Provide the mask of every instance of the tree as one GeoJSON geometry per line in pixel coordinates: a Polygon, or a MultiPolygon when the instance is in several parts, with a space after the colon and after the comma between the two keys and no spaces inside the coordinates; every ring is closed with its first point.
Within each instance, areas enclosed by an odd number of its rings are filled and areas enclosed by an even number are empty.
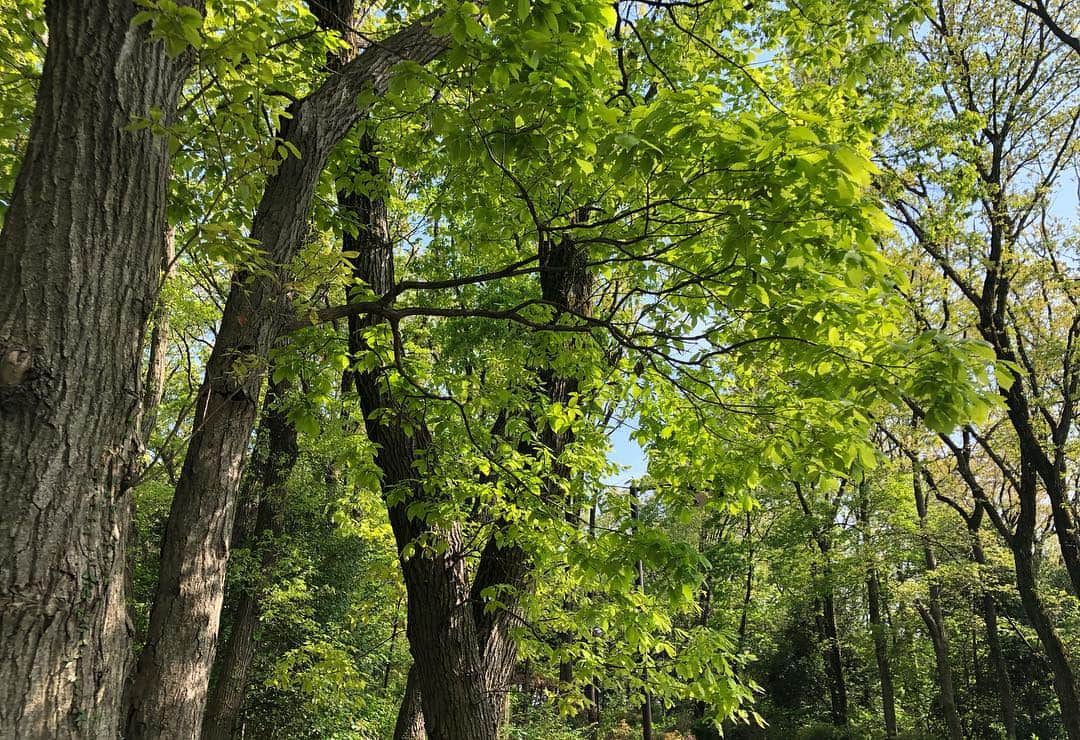
{"type": "Polygon", "coordinates": [[[401,58],[425,62],[444,50],[446,41],[432,34],[427,20],[409,26],[358,57],[302,101],[291,106],[290,117],[279,137],[296,151],[268,181],[250,231],[272,268],[268,273],[235,275],[199,398],[192,434],[162,546],[161,573],[148,633],[133,684],[128,732],[137,736],[185,736],[196,733],[202,720],[210,669],[213,663],[237,486],[248,438],[253,428],[266,358],[285,326],[282,287],[284,271],[304,238],[310,205],[321,170],[332,150],[363,113],[354,100],[368,88],[384,93],[401,58]]]}
{"type": "MultiPolygon", "coordinates": [[[[131,124],[157,115],[170,122],[192,59],[171,49],[145,25],[133,25],[137,8],[131,3],[47,3],[48,42],[32,123],[0,236],[0,441],[0,515],[6,523],[0,553],[4,575],[0,624],[0,735],[53,737],[108,736],[117,733],[129,640],[124,591],[125,547],[130,520],[126,486],[139,446],[140,361],[144,327],[156,299],[166,247],[165,207],[170,158],[166,138],[131,124]]],[[[173,4],[176,23],[199,24],[201,2],[173,4]]]]}

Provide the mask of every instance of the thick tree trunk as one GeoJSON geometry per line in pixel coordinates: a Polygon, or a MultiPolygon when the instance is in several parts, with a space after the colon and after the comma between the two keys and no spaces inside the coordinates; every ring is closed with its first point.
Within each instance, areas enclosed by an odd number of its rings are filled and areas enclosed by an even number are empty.
{"type": "Polygon", "coordinates": [[[49,41],[27,147],[0,235],[0,738],[115,737],[118,731],[123,678],[130,642],[124,594],[125,546],[131,513],[124,486],[138,444],[142,346],[145,323],[156,297],[164,245],[168,158],[165,138],[127,128],[132,119],[159,109],[170,120],[188,64],[184,58],[168,58],[162,44],[148,41],[147,26],[130,27],[137,6],[130,2],[52,1],[46,7],[49,41]]]}
{"type": "Polygon", "coordinates": [[[250,479],[254,495],[258,500],[256,520],[248,540],[237,545],[256,549],[263,576],[260,582],[238,594],[228,641],[215,666],[216,681],[210,694],[202,734],[203,740],[228,740],[234,736],[249,681],[250,670],[255,652],[255,635],[261,614],[262,590],[266,587],[265,576],[273,571],[278,555],[276,541],[284,532],[286,484],[299,455],[297,430],[280,405],[287,388],[286,382],[271,384],[267,394],[257,439],[266,445],[261,471],[250,479]]]}
{"type": "MultiPolygon", "coordinates": [[[[454,740],[458,738],[497,739],[502,703],[488,689],[482,652],[483,634],[470,603],[472,597],[459,525],[435,531],[407,514],[408,504],[426,496],[413,463],[430,452],[430,432],[417,420],[412,421],[413,431],[405,433],[405,411],[398,408],[386,384],[384,369],[353,374],[369,438],[378,446],[375,462],[382,474],[382,487],[388,499],[396,502],[387,506],[398,549],[407,591],[407,635],[414,661],[410,676],[419,690],[427,735],[434,740],[454,740]],[[444,541],[446,550],[421,549],[407,557],[403,556],[423,534],[444,541]]],[[[358,237],[345,236],[346,251],[354,254],[354,275],[379,295],[388,294],[395,286],[393,252],[389,237],[385,200],[358,195],[339,196],[340,203],[358,223],[358,237]]],[[[364,330],[379,321],[378,317],[350,316],[350,352],[356,355],[366,350],[364,330]]],[[[370,156],[364,166],[377,176],[377,164],[370,156]]]]}
{"type": "Polygon", "coordinates": [[[414,668],[410,668],[405,689],[399,709],[394,731],[393,740],[424,740],[424,718],[420,697],[418,673],[414,668]]]}
{"type": "Polygon", "coordinates": [[[302,245],[314,190],[328,156],[362,114],[355,101],[364,89],[385,93],[395,66],[404,58],[425,64],[444,50],[447,41],[432,34],[426,22],[419,22],[390,37],[341,68],[310,96],[293,104],[280,138],[294,145],[301,155],[287,157],[268,182],[253,222],[252,237],[261,245],[273,274],[235,275],[200,393],[192,435],[163,538],[160,578],[151,613],[149,632],[133,684],[128,726],[129,737],[189,738],[196,735],[203,719],[210,669],[213,664],[238,483],[254,421],[266,359],[288,323],[290,309],[284,291],[288,265],[302,245]]]}
{"type": "MultiPolygon", "coordinates": [[[[398,405],[384,377],[393,366],[388,360],[382,368],[353,374],[369,438],[377,445],[376,459],[399,552],[408,599],[407,634],[414,662],[409,679],[418,686],[426,734],[433,740],[495,740],[505,719],[507,693],[518,647],[509,630],[514,617],[514,595],[527,588],[531,566],[525,551],[512,543],[499,544],[493,536],[486,543],[470,586],[459,523],[436,529],[408,516],[409,503],[432,496],[417,479],[416,461],[431,453],[431,434],[420,420],[407,418],[407,411],[398,405]],[[509,587],[500,594],[500,608],[487,610],[486,589],[509,587]],[[425,547],[407,555],[421,537],[443,541],[443,549],[425,547]]],[[[340,194],[338,203],[356,224],[356,236],[345,234],[345,252],[353,254],[354,276],[368,285],[376,295],[387,295],[395,289],[393,247],[389,238],[385,200],[364,194],[340,194]]],[[[541,290],[543,299],[560,311],[571,307],[578,309],[586,298],[588,285],[584,258],[568,239],[555,244],[540,242],[541,290]]],[[[365,329],[384,320],[378,316],[350,316],[349,349],[354,356],[366,350],[365,329]]],[[[546,398],[565,403],[575,387],[573,380],[540,373],[546,398]]],[[[557,461],[543,493],[550,500],[566,501],[561,486],[566,470],[557,461]]],[[[539,442],[557,459],[570,437],[568,432],[557,434],[548,429],[541,433],[539,442]]],[[[379,170],[368,139],[360,166],[377,182],[379,170]]]]}

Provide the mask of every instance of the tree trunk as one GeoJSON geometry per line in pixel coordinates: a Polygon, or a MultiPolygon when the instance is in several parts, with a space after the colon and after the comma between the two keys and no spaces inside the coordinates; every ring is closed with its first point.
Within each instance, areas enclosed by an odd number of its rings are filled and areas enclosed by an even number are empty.
{"type": "Polygon", "coordinates": [[[54,1],[45,4],[49,38],[31,130],[0,241],[0,737],[115,737],[118,733],[123,676],[131,643],[124,594],[125,548],[131,513],[124,486],[138,444],[144,326],[157,294],[164,241],[169,162],[165,137],[128,129],[129,122],[158,108],[171,121],[189,60],[168,57],[162,44],[148,41],[148,26],[131,27],[135,3],[54,1]]]}
{"type": "Polygon", "coordinates": [[[424,740],[424,720],[419,689],[418,675],[414,668],[410,668],[405,689],[395,725],[393,740],[424,740]]]}
{"type": "Polygon", "coordinates": [[[287,326],[290,308],[284,290],[288,266],[302,244],[315,187],[331,150],[341,141],[362,114],[355,101],[364,89],[384,94],[397,64],[405,58],[424,64],[442,52],[447,41],[432,34],[426,22],[416,23],[376,45],[336,72],[312,94],[292,105],[280,138],[295,146],[301,155],[287,157],[267,183],[252,226],[252,236],[260,245],[271,268],[270,274],[235,275],[199,396],[192,434],[164,534],[159,582],[151,612],[148,637],[131,691],[128,731],[130,737],[188,738],[196,735],[202,722],[210,671],[214,658],[237,489],[255,417],[267,356],[287,326]]]}
{"type": "Polygon", "coordinates": [[[931,545],[927,528],[928,498],[922,486],[921,472],[917,460],[913,467],[913,489],[923,547],[925,570],[931,581],[928,607],[917,603],[917,607],[930,635],[935,654],[936,671],[942,712],[945,718],[951,740],[963,740],[964,735],[956,704],[948,635],[940,600],[941,586],[932,580],[937,567],[935,554],[931,545]]]}
{"type": "Polygon", "coordinates": [[[286,484],[299,455],[297,430],[280,405],[288,385],[280,381],[271,385],[267,393],[261,425],[257,438],[265,440],[266,450],[260,473],[251,478],[253,493],[258,499],[256,520],[249,541],[238,544],[256,549],[263,576],[259,582],[239,592],[232,622],[232,627],[224,652],[219,656],[214,673],[217,679],[210,694],[202,734],[204,740],[228,740],[234,736],[249,681],[250,670],[255,651],[255,635],[261,614],[262,592],[267,585],[266,578],[273,570],[278,558],[277,541],[284,531],[286,484]]]}
{"type": "Polygon", "coordinates": [[[1019,541],[1013,550],[1018,591],[1027,616],[1038,635],[1051,668],[1055,692],[1058,698],[1062,716],[1062,725],[1069,740],[1080,740],[1080,697],[1077,692],[1077,682],[1065,646],[1057,632],[1037,592],[1036,583],[1036,571],[1032,554],[1019,541]]]}
{"type": "MultiPolygon", "coordinates": [[[[994,671],[994,681],[998,690],[1001,712],[1007,740],[1016,740],[1017,735],[1015,702],[1008,672],[1008,666],[1003,653],[998,632],[996,603],[989,589],[984,588],[981,597],[981,610],[986,632],[987,642],[994,671]]],[[[979,531],[983,511],[982,504],[977,503],[975,513],[968,521],[969,532],[972,540],[972,560],[982,568],[988,564],[982,547],[979,531]]]]}
{"type": "Polygon", "coordinates": [[[830,585],[827,592],[820,601],[821,612],[819,628],[825,643],[825,667],[829,682],[831,715],[833,724],[839,727],[848,725],[848,702],[846,682],[843,667],[842,653],[839,640],[835,608],[835,599],[830,585]]]}
{"type": "Polygon", "coordinates": [[[881,605],[882,601],[879,575],[876,567],[872,561],[871,519],[870,515],[869,484],[865,477],[859,483],[857,516],[862,530],[862,542],[868,562],[866,581],[869,623],[874,644],[875,659],[878,671],[886,735],[891,738],[897,736],[897,726],[895,706],[895,696],[885,627],[881,614],[881,605]]]}
{"type": "Polygon", "coordinates": [[[884,624],[881,617],[881,600],[879,576],[876,570],[872,570],[867,579],[867,588],[869,607],[869,618],[874,644],[875,657],[878,670],[885,727],[887,737],[895,737],[897,733],[897,726],[895,706],[895,696],[884,624]]]}
{"type": "MultiPolygon", "coordinates": [[[[377,447],[375,462],[381,472],[391,526],[395,536],[407,593],[407,635],[414,662],[409,674],[418,688],[427,732],[431,740],[454,740],[458,738],[497,739],[502,703],[488,690],[482,653],[483,635],[473,609],[467,607],[472,599],[460,527],[457,523],[437,530],[408,515],[408,504],[429,497],[417,477],[415,461],[431,453],[431,434],[420,420],[407,418],[386,386],[388,370],[384,367],[352,375],[370,439],[377,447]],[[420,536],[438,539],[446,546],[442,551],[415,545],[420,536]]],[[[390,241],[385,200],[361,194],[339,194],[339,203],[357,224],[357,236],[345,235],[345,251],[352,254],[354,276],[368,285],[378,296],[390,293],[395,286],[393,248],[390,241]]],[[[349,318],[349,351],[354,357],[367,350],[365,330],[383,319],[369,315],[349,318]]],[[[361,164],[372,177],[378,177],[377,161],[370,151],[371,141],[365,140],[367,151],[361,164]]],[[[480,568],[491,558],[485,551],[480,568]]]]}
{"type": "Polygon", "coordinates": [[[932,585],[929,603],[929,607],[919,604],[918,609],[930,635],[935,655],[936,672],[941,708],[947,724],[951,740],[963,740],[964,735],[956,705],[951,659],[944,616],[940,606],[940,587],[932,585]]]}

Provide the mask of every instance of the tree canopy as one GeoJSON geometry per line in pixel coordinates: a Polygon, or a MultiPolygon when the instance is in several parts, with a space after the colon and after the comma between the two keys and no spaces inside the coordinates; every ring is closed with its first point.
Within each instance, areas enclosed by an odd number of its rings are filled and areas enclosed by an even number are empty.
{"type": "Polygon", "coordinates": [[[100,0],[0,0],[0,637],[0,737],[485,739],[490,738],[931,737],[1080,738],[1080,478],[1075,470],[1080,328],[1077,179],[1080,73],[1076,3],[876,0],[617,0],[100,0]]]}

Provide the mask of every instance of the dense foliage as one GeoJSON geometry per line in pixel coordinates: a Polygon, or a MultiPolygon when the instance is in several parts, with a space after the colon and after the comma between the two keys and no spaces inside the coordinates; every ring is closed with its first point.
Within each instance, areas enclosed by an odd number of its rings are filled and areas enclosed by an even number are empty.
{"type": "Polygon", "coordinates": [[[79,3],[0,0],[0,522],[0,737],[533,738],[1000,737],[1080,740],[1080,478],[1075,463],[1080,354],[1077,164],[1080,160],[1080,7],[1011,0],[614,1],[606,0],[234,0],[79,3]],[[133,171],[149,178],[132,213],[133,171]]]}

